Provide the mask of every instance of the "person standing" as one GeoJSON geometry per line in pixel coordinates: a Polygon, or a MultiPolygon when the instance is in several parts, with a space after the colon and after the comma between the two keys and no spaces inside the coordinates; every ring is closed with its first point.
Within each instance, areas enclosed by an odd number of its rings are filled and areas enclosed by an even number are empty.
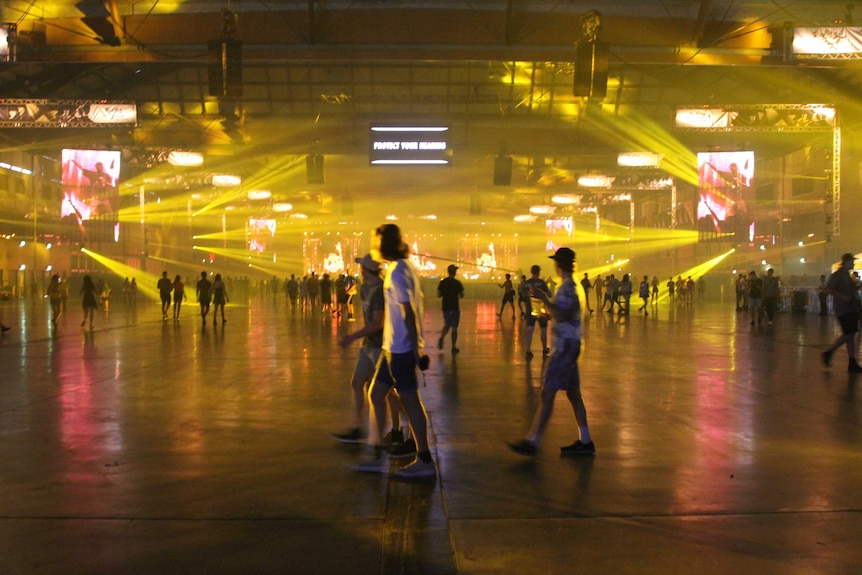
{"type": "Polygon", "coordinates": [[[758,276],[754,270],[749,273],[749,279],[747,283],[748,287],[748,292],[749,304],[751,312],[751,320],[750,325],[754,326],[756,321],[758,326],[761,324],[762,314],[763,282],[758,276]]]}
{"type": "Polygon", "coordinates": [[[590,291],[592,288],[592,284],[589,279],[588,275],[589,274],[585,272],[583,277],[580,283],[584,292],[584,298],[588,309],[590,314],[592,314],[594,310],[591,308],[590,299],[590,291]]]}
{"type": "Polygon", "coordinates": [[[825,316],[828,315],[828,297],[826,277],[825,275],[820,275],[820,283],[818,288],[819,310],[821,316],[825,316]]]}
{"type": "Polygon", "coordinates": [[[60,285],[61,305],[61,313],[65,313],[67,310],[67,303],[69,292],[69,281],[66,275],[66,272],[64,271],[61,277],[60,285]]]}
{"type": "Polygon", "coordinates": [[[597,309],[601,312],[604,308],[603,292],[604,286],[604,281],[599,273],[593,284],[596,294],[597,309]]]}
{"type": "Polygon", "coordinates": [[[579,430],[579,437],[575,442],[560,449],[562,455],[595,455],[595,446],[589,432],[586,409],[580,390],[579,372],[577,362],[581,347],[581,310],[573,279],[575,252],[569,248],[560,247],[551,258],[555,263],[556,271],[562,282],[552,301],[541,290],[533,290],[532,296],[541,300],[553,318],[553,350],[544,376],[541,394],[541,402],[536,412],[530,429],[525,438],[509,444],[511,450],[521,455],[532,456],[537,453],[543,433],[552,413],[555,397],[558,391],[565,390],[568,399],[572,406],[579,430]]]}
{"type": "Polygon", "coordinates": [[[512,319],[515,320],[514,302],[515,290],[511,278],[511,274],[506,273],[504,282],[497,285],[505,291],[502,299],[500,311],[497,315],[498,318],[501,317],[507,303],[511,306],[512,312],[512,319]]]}
{"type": "MultiPolygon", "coordinates": [[[[424,344],[421,319],[423,315],[420,278],[408,261],[409,246],[403,241],[399,227],[394,224],[384,224],[377,228],[375,234],[381,258],[388,264],[384,281],[385,317],[383,334],[382,353],[369,391],[370,401],[375,420],[378,441],[382,438],[386,419],[386,400],[394,388],[406,413],[418,453],[409,465],[396,471],[395,476],[406,478],[436,476],[436,469],[429,449],[426,411],[419,394],[416,368],[425,369],[429,362],[423,352],[424,344]]],[[[389,470],[388,462],[381,460],[382,445],[375,446],[375,457],[355,467],[361,471],[383,473],[389,470]]]]}
{"type": "Polygon", "coordinates": [[[624,274],[619,286],[619,299],[617,299],[618,315],[629,315],[630,311],[630,301],[633,289],[633,288],[629,274],[624,274]],[[623,303],[624,302],[625,306],[623,309],[623,303]]]}
{"type": "Polygon", "coordinates": [[[670,277],[666,285],[668,292],[669,299],[672,303],[673,302],[675,295],[675,289],[676,285],[672,277],[670,277]]]}
{"type": "Polygon", "coordinates": [[[844,345],[847,351],[848,357],[848,372],[857,373],[862,372],[862,368],[856,360],[856,348],[855,341],[862,309],[859,292],[860,286],[849,273],[854,266],[855,258],[852,253],[844,253],[842,257],[840,267],[830,275],[826,285],[826,292],[833,296],[833,308],[841,327],[842,333],[822,354],[823,363],[828,366],[835,350],[844,345]]]}
{"type": "Polygon", "coordinates": [[[217,323],[217,317],[220,309],[221,311],[222,324],[226,323],[225,315],[224,311],[225,305],[229,300],[229,296],[224,283],[220,274],[216,274],[212,283],[213,303],[213,321],[214,327],[217,323]]]}
{"type": "Polygon", "coordinates": [[[197,299],[200,305],[202,324],[206,326],[206,317],[210,309],[212,294],[212,283],[208,280],[206,271],[201,271],[201,278],[196,285],[196,291],[197,299]]]}
{"type": "Polygon", "coordinates": [[[290,305],[290,309],[295,312],[299,290],[299,285],[295,277],[295,274],[291,274],[290,278],[286,281],[285,288],[290,305]]]}
{"type": "Polygon", "coordinates": [[[651,303],[657,304],[659,297],[659,281],[656,276],[654,276],[651,283],[651,303]]]}
{"type": "Polygon", "coordinates": [[[460,318],[460,310],[459,301],[464,295],[463,285],[455,277],[458,267],[451,263],[447,269],[448,276],[440,281],[438,285],[437,292],[438,297],[442,298],[442,309],[444,321],[444,326],[438,341],[438,349],[442,349],[443,345],[444,339],[451,329],[451,350],[453,354],[457,354],[459,350],[456,346],[458,335],[458,329],[460,318]]]}
{"type": "Polygon", "coordinates": [[[522,274],[517,288],[518,302],[518,306],[520,314],[520,318],[525,318],[526,314],[525,310],[528,303],[529,296],[528,296],[525,284],[526,280],[526,276],[522,274]]]}
{"type": "Polygon", "coordinates": [[[771,267],[763,279],[763,304],[767,318],[767,326],[772,326],[777,307],[780,294],[780,290],[779,279],[774,276],[774,271],[771,267]]]}
{"type": "Polygon", "coordinates": [[[52,316],[51,318],[52,324],[56,326],[57,320],[62,314],[61,280],[59,275],[55,274],[51,278],[47,290],[47,294],[49,298],[52,310],[52,316]]]}
{"type": "Polygon", "coordinates": [[[163,271],[162,276],[157,283],[157,289],[159,290],[162,308],[163,320],[167,321],[167,314],[170,307],[171,301],[172,283],[168,277],[168,271],[163,271]]]}
{"type": "Polygon", "coordinates": [[[133,306],[137,305],[136,304],[137,292],[138,288],[137,287],[136,278],[132,278],[131,281],[129,290],[130,302],[133,306]]]}
{"type": "Polygon", "coordinates": [[[179,318],[182,304],[186,297],[184,290],[184,285],[179,274],[177,274],[172,285],[174,306],[173,311],[173,318],[176,322],[179,318]]]}
{"type": "Polygon", "coordinates": [[[547,328],[550,317],[541,300],[538,296],[532,295],[535,291],[540,291],[550,298],[549,288],[544,280],[540,278],[541,267],[534,264],[531,268],[531,278],[526,281],[526,288],[529,295],[527,312],[525,336],[525,356],[528,360],[532,358],[531,343],[536,323],[538,323],[540,328],[540,339],[543,350],[543,357],[547,357],[551,351],[548,345],[547,332],[547,328]]]}
{"type": "Polygon", "coordinates": [[[82,297],[82,305],[84,316],[84,320],[80,323],[83,328],[89,317],[89,324],[91,331],[93,328],[93,323],[94,313],[98,305],[99,294],[94,283],[89,275],[85,275],[83,281],[80,293],[82,297]]]}
{"type": "Polygon", "coordinates": [[[643,305],[639,309],[639,311],[644,311],[645,316],[649,316],[647,307],[649,303],[650,297],[650,287],[649,280],[647,275],[645,275],[640,283],[639,288],[639,297],[643,300],[643,305]]]}
{"type": "MultiPolygon", "coordinates": [[[[366,440],[367,434],[366,412],[365,407],[366,387],[371,381],[380,358],[383,339],[383,329],[385,310],[383,283],[380,273],[380,264],[372,258],[371,254],[367,254],[362,258],[355,258],[356,263],[359,263],[363,280],[361,293],[364,327],[341,338],[338,344],[344,349],[361,337],[362,343],[354,367],[351,383],[354,401],[353,426],[345,432],[334,434],[334,438],[343,443],[360,443],[366,440]]],[[[392,421],[397,421],[399,417],[397,399],[392,421]]],[[[391,393],[390,398],[395,399],[391,393]]]]}

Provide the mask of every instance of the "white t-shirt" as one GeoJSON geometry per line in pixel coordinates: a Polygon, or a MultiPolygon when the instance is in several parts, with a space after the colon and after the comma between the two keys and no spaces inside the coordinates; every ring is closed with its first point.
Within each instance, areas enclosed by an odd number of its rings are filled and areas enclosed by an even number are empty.
{"type": "Polygon", "coordinates": [[[407,260],[401,259],[388,264],[384,281],[384,291],[386,306],[382,348],[391,353],[405,353],[413,351],[405,320],[402,304],[411,304],[415,314],[419,351],[424,348],[422,326],[423,308],[420,278],[407,260]]]}

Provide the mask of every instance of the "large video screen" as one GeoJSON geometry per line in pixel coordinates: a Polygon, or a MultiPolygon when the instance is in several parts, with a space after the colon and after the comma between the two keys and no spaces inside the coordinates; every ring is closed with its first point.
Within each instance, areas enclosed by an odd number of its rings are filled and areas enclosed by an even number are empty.
{"type": "Polygon", "coordinates": [[[452,156],[452,152],[449,139],[449,128],[444,126],[372,126],[370,130],[369,145],[369,157],[371,165],[448,165],[452,156]]]}
{"type": "Polygon", "coordinates": [[[735,152],[716,152],[698,153],[699,195],[697,211],[698,229],[703,239],[732,239],[743,240],[747,237],[752,221],[753,185],[755,157],[754,151],[739,151],[735,152]]]}
{"type": "Polygon", "coordinates": [[[63,197],[61,211],[62,217],[73,216],[80,222],[92,219],[116,220],[119,203],[119,183],[121,155],[120,151],[64,149],[62,153],[62,177],[63,197]]]}

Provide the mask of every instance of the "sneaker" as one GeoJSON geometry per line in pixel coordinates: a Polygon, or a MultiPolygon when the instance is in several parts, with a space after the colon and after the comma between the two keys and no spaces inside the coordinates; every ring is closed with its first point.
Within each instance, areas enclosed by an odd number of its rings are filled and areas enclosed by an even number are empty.
{"type": "Polygon", "coordinates": [[[350,466],[355,470],[366,473],[372,473],[387,474],[391,468],[388,460],[378,453],[357,464],[350,466]]]}
{"type": "Polygon", "coordinates": [[[578,440],[571,445],[560,447],[561,455],[595,455],[595,449],[594,442],[584,443],[578,440]]]}
{"type": "Polygon", "coordinates": [[[550,348],[547,348],[547,347],[543,349],[543,356],[547,357],[551,352],[550,348]]]}
{"type": "Polygon", "coordinates": [[[829,366],[830,364],[831,358],[834,352],[831,350],[827,350],[822,353],[822,361],[825,366],[829,366]]]}
{"type": "Polygon", "coordinates": [[[437,343],[438,349],[442,350],[443,348],[443,341],[442,336],[440,339],[439,337],[437,343]]]}
{"type": "Polygon", "coordinates": [[[392,446],[389,450],[389,457],[395,459],[401,459],[416,456],[417,450],[415,441],[412,437],[403,442],[392,446]]]}
{"type": "Polygon", "coordinates": [[[364,443],[366,439],[366,435],[358,428],[353,428],[345,432],[333,434],[333,437],[338,441],[344,443],[355,444],[364,443]]]}
{"type": "Polygon", "coordinates": [[[451,352],[453,355],[459,353],[460,349],[456,347],[452,347],[451,350],[451,352]]]}
{"type": "Polygon", "coordinates": [[[528,350],[525,354],[525,356],[527,359],[531,359],[533,356],[534,355],[533,352],[528,350]]]}
{"type": "Polygon", "coordinates": [[[396,470],[395,476],[401,478],[415,478],[436,476],[437,471],[433,461],[429,462],[425,462],[417,457],[412,463],[400,469],[396,470]]]}
{"type": "Polygon", "coordinates": [[[403,433],[401,430],[390,430],[383,439],[381,444],[387,448],[394,445],[402,443],[404,442],[403,433]]]}
{"type": "Polygon", "coordinates": [[[851,359],[848,366],[848,372],[855,373],[862,373],[862,366],[861,366],[853,359],[851,359]]]}
{"type": "Polygon", "coordinates": [[[514,452],[522,455],[531,457],[536,455],[538,448],[535,444],[527,440],[524,439],[514,443],[508,443],[508,447],[514,452]]]}

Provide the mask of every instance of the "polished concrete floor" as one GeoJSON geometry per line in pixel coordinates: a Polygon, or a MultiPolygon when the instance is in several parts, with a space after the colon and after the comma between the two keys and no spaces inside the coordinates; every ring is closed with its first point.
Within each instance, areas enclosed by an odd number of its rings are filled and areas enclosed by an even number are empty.
{"type": "MultiPolygon", "coordinates": [[[[457,355],[431,350],[432,364],[421,390],[428,410],[437,478],[411,482],[356,472],[348,466],[361,458],[362,447],[338,444],[329,435],[348,426],[350,403],[348,384],[356,349],[339,349],[337,337],[359,324],[290,314],[281,299],[228,307],[228,324],[202,328],[191,304],[179,322],[162,322],[156,304],[140,303],[132,310],[115,301],[109,316],[100,315],[92,332],[80,328],[81,312],[75,307],[51,329],[45,302],[2,302],[0,316],[14,327],[0,343],[0,574],[180,573],[467,573],[650,573],[745,574],[860,573],[862,557],[862,381],[847,373],[844,351],[837,352],[829,369],[820,364],[820,350],[835,337],[835,319],[782,313],[773,328],[754,327],[728,303],[706,302],[687,307],[662,303],[648,317],[595,314],[585,322],[581,373],[597,457],[561,459],[557,448],[575,439],[574,417],[561,393],[539,456],[531,460],[509,452],[504,441],[520,438],[535,410],[543,360],[525,361],[520,320],[496,319],[497,302],[466,299],[457,355]]],[[[428,298],[425,321],[427,340],[435,342],[442,323],[437,299],[428,298]]]]}

